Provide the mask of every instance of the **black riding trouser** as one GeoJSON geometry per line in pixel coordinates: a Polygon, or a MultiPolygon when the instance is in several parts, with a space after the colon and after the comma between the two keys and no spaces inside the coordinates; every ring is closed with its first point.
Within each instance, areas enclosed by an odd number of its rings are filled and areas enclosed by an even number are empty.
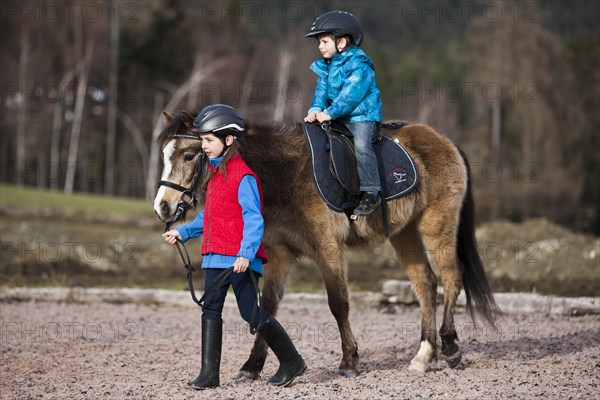
{"type": "MultiPolygon", "coordinates": [[[[224,270],[213,268],[208,268],[203,270],[205,271],[205,301],[202,307],[203,316],[212,319],[220,319],[228,289],[230,285],[233,287],[241,317],[252,326],[256,327],[259,323],[267,321],[271,316],[267,313],[260,310],[257,306],[257,293],[251,278],[249,268],[246,272],[240,273],[231,272],[218,286],[213,284],[217,277],[224,270]],[[256,307],[254,318],[252,319],[253,308],[256,307]]],[[[258,284],[258,274],[254,273],[258,284]]]]}

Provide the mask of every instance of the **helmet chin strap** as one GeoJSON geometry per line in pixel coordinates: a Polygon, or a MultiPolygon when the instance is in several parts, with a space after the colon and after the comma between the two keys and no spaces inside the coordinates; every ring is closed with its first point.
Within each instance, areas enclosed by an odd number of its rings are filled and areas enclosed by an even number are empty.
{"type": "MultiPolygon", "coordinates": [[[[224,139],[223,137],[222,143],[224,144],[224,148],[223,149],[217,158],[224,156],[224,155],[227,151],[231,145],[227,145],[226,141],[227,139],[227,137],[225,137],[224,139]]],[[[233,140],[236,140],[236,136],[231,135],[233,138],[233,140]]]]}
{"type": "Polygon", "coordinates": [[[230,146],[226,145],[225,145],[222,151],[217,157],[218,158],[223,157],[226,152],[230,146]]]}

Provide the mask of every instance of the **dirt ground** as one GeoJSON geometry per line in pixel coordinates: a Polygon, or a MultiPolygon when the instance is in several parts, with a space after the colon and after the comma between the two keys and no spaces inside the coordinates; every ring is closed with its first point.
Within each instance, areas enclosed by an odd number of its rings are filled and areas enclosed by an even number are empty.
{"type": "Polygon", "coordinates": [[[279,317],[307,362],[309,370],[288,388],[274,388],[265,383],[277,368],[276,358],[270,353],[261,379],[253,382],[234,380],[237,372],[249,353],[253,339],[234,306],[228,302],[224,311],[224,338],[220,388],[198,392],[188,388],[185,381],[196,376],[199,368],[200,312],[196,306],[165,306],[130,304],[75,304],[44,302],[1,303],[0,399],[50,398],[55,399],[94,399],[98,398],[173,399],[305,399],[501,399],[505,398],[588,399],[596,398],[600,392],[600,317],[596,315],[573,317],[546,315],[507,315],[501,319],[497,331],[480,324],[473,324],[461,310],[457,316],[457,326],[464,359],[457,369],[446,369],[442,362],[425,374],[408,370],[409,361],[416,354],[420,329],[418,308],[403,306],[382,312],[371,306],[352,304],[351,323],[359,345],[361,375],[352,379],[337,375],[341,352],[337,326],[326,304],[287,302],[283,299],[279,317]]]}

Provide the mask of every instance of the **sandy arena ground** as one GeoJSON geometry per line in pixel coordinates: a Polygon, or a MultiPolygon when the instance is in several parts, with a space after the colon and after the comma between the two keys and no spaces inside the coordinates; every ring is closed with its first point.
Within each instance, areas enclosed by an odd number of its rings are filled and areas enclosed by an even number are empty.
{"type": "Polygon", "coordinates": [[[308,364],[308,371],[287,388],[270,387],[265,381],[277,368],[276,358],[270,353],[261,380],[237,382],[234,377],[249,353],[253,340],[236,309],[229,302],[224,311],[224,338],[220,388],[198,392],[188,388],[185,382],[197,375],[200,359],[200,310],[190,302],[189,307],[124,304],[72,304],[48,302],[0,303],[1,340],[0,361],[0,399],[48,398],[53,399],[186,399],[417,399],[421,398],[468,399],[541,398],[548,399],[597,399],[600,392],[600,316],[592,315],[576,317],[525,314],[505,316],[500,322],[498,331],[469,321],[462,309],[457,316],[457,325],[464,355],[460,366],[453,370],[445,368],[443,362],[425,374],[408,370],[408,364],[418,349],[419,311],[417,307],[396,307],[394,312],[382,312],[371,306],[352,305],[351,322],[359,345],[361,374],[355,378],[344,378],[336,374],[341,355],[337,326],[326,304],[303,304],[286,302],[284,298],[279,316],[308,364]]]}

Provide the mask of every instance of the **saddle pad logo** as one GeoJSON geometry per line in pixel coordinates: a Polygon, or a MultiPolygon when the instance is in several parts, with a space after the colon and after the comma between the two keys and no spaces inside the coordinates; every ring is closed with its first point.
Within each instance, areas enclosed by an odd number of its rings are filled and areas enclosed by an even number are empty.
{"type": "Polygon", "coordinates": [[[392,173],[395,179],[394,184],[398,184],[404,182],[406,182],[406,176],[407,174],[405,169],[403,168],[397,168],[393,170],[392,173]]]}
{"type": "Polygon", "coordinates": [[[391,175],[395,176],[394,177],[394,183],[396,184],[404,182],[406,182],[406,169],[402,168],[394,168],[392,171],[391,175]]]}

